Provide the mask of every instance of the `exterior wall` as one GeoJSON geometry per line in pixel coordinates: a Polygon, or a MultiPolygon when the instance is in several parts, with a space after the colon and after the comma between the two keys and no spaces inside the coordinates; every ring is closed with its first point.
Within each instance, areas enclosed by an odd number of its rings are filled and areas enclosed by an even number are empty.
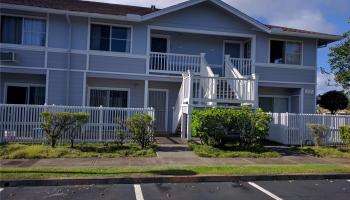
{"type": "MultiPolygon", "coordinates": [[[[316,75],[315,77],[317,48],[315,39],[309,39],[293,37],[269,35],[260,31],[256,28],[239,18],[234,16],[209,2],[199,4],[141,23],[130,23],[119,21],[90,18],[92,23],[100,23],[130,25],[132,29],[132,39],[131,54],[99,51],[89,51],[88,38],[89,22],[88,18],[71,16],[67,19],[65,15],[48,14],[48,47],[36,47],[17,45],[6,45],[0,48],[1,51],[15,51],[17,59],[16,63],[1,63],[0,72],[48,74],[48,104],[55,104],[84,105],[84,92],[84,73],[96,76],[88,78],[87,86],[116,87],[131,87],[130,107],[143,107],[144,80],[152,80],[148,87],[169,89],[169,110],[173,105],[177,97],[177,91],[180,86],[180,83],[169,83],[181,81],[181,77],[177,79],[167,77],[147,76],[147,48],[148,26],[159,26],[186,29],[190,32],[193,29],[203,31],[222,32],[230,34],[243,34],[239,39],[234,37],[158,31],[152,29],[152,33],[164,33],[170,35],[170,51],[176,53],[193,54],[206,53],[206,59],[213,67],[222,66],[224,40],[242,40],[255,35],[256,46],[255,57],[256,71],[259,76],[259,85],[266,87],[277,87],[294,88],[304,92],[303,106],[305,112],[314,112],[316,75]],[[269,64],[269,39],[282,39],[302,41],[303,61],[301,66],[269,64]],[[71,44],[69,44],[69,22],[71,26],[71,44]],[[72,49],[69,57],[68,47],[72,49]],[[73,69],[68,73],[65,69],[73,69]],[[18,68],[10,68],[14,65],[18,68]]],[[[1,13],[17,14],[21,15],[46,17],[47,14],[1,9],[1,13]]],[[[169,113],[169,122],[171,122],[172,109],[169,113]]],[[[221,72],[220,67],[215,72],[221,72]]]]}
{"type": "Polygon", "coordinates": [[[13,73],[8,73],[0,72],[0,103],[4,103],[6,102],[5,97],[5,84],[13,83],[28,84],[32,84],[45,85],[45,75],[36,75],[32,74],[32,75],[27,74],[13,73]]]}

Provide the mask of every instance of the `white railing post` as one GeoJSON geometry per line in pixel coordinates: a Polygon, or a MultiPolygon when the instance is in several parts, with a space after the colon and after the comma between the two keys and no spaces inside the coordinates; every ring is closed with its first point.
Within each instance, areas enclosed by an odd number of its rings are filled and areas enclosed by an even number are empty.
{"type": "Polygon", "coordinates": [[[200,53],[200,73],[201,75],[204,71],[205,72],[206,65],[205,67],[206,64],[205,57],[206,54],[204,53],[200,53]]]}
{"type": "Polygon", "coordinates": [[[188,85],[188,105],[187,122],[187,140],[191,140],[192,131],[191,130],[192,117],[193,101],[192,103],[193,99],[193,75],[192,71],[189,70],[188,73],[188,80],[189,78],[188,85]]]}
{"type": "Polygon", "coordinates": [[[102,105],[100,105],[99,110],[99,140],[101,143],[102,139],[102,130],[103,116],[103,112],[102,105]]]}
{"type": "Polygon", "coordinates": [[[250,91],[254,96],[254,106],[256,109],[259,105],[258,89],[258,78],[259,78],[257,74],[252,74],[253,82],[253,86],[255,87],[251,88],[255,91],[250,91]]]}
{"type": "Polygon", "coordinates": [[[226,71],[229,66],[228,65],[230,61],[230,55],[225,55],[224,58],[224,72],[223,76],[227,76],[226,73],[226,71]]]}

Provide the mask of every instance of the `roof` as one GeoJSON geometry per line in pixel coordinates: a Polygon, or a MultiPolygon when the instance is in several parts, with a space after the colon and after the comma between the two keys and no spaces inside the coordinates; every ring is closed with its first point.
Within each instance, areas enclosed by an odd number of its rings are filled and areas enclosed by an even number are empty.
{"type": "Polygon", "coordinates": [[[144,15],[157,11],[159,9],[154,9],[145,7],[133,6],[117,4],[113,4],[96,2],[87,1],[73,0],[0,0],[0,3],[3,3],[19,5],[46,8],[62,10],[75,11],[81,12],[94,13],[114,15],[119,15],[126,16],[127,14],[144,15]]]}
{"type": "Polygon", "coordinates": [[[238,10],[219,0],[192,0],[184,2],[162,9],[155,9],[144,7],[104,3],[87,1],[75,0],[0,0],[0,3],[22,6],[36,7],[43,8],[61,10],[76,12],[99,14],[117,16],[126,16],[129,14],[143,16],[137,20],[143,21],[147,20],[172,12],[206,1],[210,1],[237,16],[257,27],[257,28],[271,34],[287,35],[316,38],[323,39],[326,43],[342,39],[342,37],[338,35],[329,34],[299,29],[264,24],[238,10]]]}

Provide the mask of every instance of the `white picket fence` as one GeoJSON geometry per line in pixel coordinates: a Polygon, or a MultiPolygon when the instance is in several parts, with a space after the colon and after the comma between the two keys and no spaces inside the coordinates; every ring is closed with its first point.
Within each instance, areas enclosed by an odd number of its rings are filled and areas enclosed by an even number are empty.
{"type": "Polygon", "coordinates": [[[312,136],[310,131],[307,127],[307,124],[311,123],[316,124],[322,124],[326,125],[329,129],[326,136],[322,141],[323,145],[327,146],[334,145],[341,145],[342,141],[340,135],[339,126],[350,125],[350,116],[344,115],[333,115],[311,114],[280,113],[272,113],[273,119],[271,123],[270,128],[268,139],[276,142],[288,145],[295,145],[312,144],[313,142],[312,136]]]}
{"type": "MultiPolygon", "coordinates": [[[[126,122],[127,119],[133,116],[137,113],[145,113],[154,118],[154,108],[123,108],[101,107],[64,106],[46,105],[24,105],[0,104],[0,142],[12,142],[35,143],[41,143],[46,141],[46,136],[42,129],[42,118],[40,117],[40,113],[48,111],[53,112],[85,112],[89,114],[89,120],[75,136],[75,142],[87,142],[91,143],[96,142],[109,142],[118,140],[117,131],[126,131],[124,126],[118,125],[116,122],[117,119],[122,122],[126,122]]],[[[60,140],[61,143],[69,141],[69,134],[63,134],[60,140]]],[[[125,136],[125,140],[126,142],[130,141],[132,135],[127,132],[125,136]]]]}

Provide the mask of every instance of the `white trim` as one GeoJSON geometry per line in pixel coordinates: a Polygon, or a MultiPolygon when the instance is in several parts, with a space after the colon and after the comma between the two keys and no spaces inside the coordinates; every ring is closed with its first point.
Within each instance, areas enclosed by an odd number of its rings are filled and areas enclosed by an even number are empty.
{"type": "MultiPolygon", "coordinates": [[[[304,48],[303,40],[292,40],[288,39],[272,38],[268,38],[268,60],[267,62],[271,64],[285,65],[302,66],[303,66],[304,48]],[[276,41],[289,42],[299,43],[301,44],[300,55],[300,64],[298,65],[289,64],[285,63],[272,63],[270,62],[271,46],[271,42],[272,40],[276,41]]],[[[286,52],[284,48],[284,62],[286,62],[286,52]]],[[[285,49],[285,44],[284,47],[285,49]]]]}
{"type": "MultiPolygon", "coordinates": [[[[208,0],[220,7],[224,9],[234,15],[240,18],[262,30],[266,32],[270,32],[270,29],[266,26],[258,21],[245,14],[229,5],[221,1],[217,0],[208,0]]],[[[146,15],[142,16],[142,20],[148,20],[173,12],[201,3],[207,1],[205,0],[191,0],[193,1],[188,1],[174,5],[146,15]]]]}
{"type": "Polygon", "coordinates": [[[317,67],[313,66],[297,65],[285,64],[267,63],[255,63],[256,66],[262,67],[266,67],[281,68],[295,69],[300,70],[300,69],[311,70],[315,70],[315,68],[317,67]]]}
{"type": "Polygon", "coordinates": [[[87,76],[86,72],[84,72],[83,77],[83,90],[82,101],[82,105],[85,106],[86,104],[86,94],[87,80],[87,76]]]}
{"type": "Polygon", "coordinates": [[[88,92],[87,105],[90,106],[90,93],[92,89],[97,90],[114,91],[126,91],[128,92],[127,99],[127,107],[130,108],[130,88],[121,88],[107,87],[93,86],[89,86],[88,88],[88,92]]]}
{"type": "MultiPolygon", "coordinates": [[[[150,88],[147,90],[152,91],[165,92],[166,94],[166,103],[165,108],[166,106],[165,111],[165,130],[163,130],[167,132],[168,130],[168,110],[169,94],[169,89],[164,89],[154,88],[150,88]]],[[[148,97],[149,99],[149,96],[148,97]]],[[[148,106],[149,108],[149,105],[148,106]]]]}
{"type": "Polygon", "coordinates": [[[304,113],[304,88],[300,88],[300,94],[301,92],[300,97],[300,113],[304,113]]]}
{"type": "MultiPolygon", "coordinates": [[[[170,53],[170,35],[162,34],[151,34],[151,39],[154,38],[162,38],[167,40],[167,52],[165,53],[170,53]]],[[[151,50],[151,45],[150,48],[151,50]]]]}
{"type": "Polygon", "coordinates": [[[47,48],[48,49],[49,40],[49,36],[48,32],[49,34],[50,16],[48,12],[46,15],[46,34],[47,32],[46,37],[45,52],[45,68],[47,68],[48,64],[48,52],[47,48]]]}
{"type": "MultiPolygon", "coordinates": [[[[22,87],[29,89],[31,86],[32,87],[44,87],[45,89],[45,93],[46,91],[46,86],[43,84],[29,83],[13,82],[9,81],[4,83],[4,91],[3,102],[6,103],[7,103],[7,91],[9,86],[22,87]]],[[[30,91],[28,90],[27,96],[26,97],[26,101],[28,101],[28,102],[25,103],[28,104],[29,104],[29,95],[30,95],[29,93],[30,91]]],[[[46,92],[45,95],[46,97],[46,92]]]]}
{"type": "MultiPolygon", "coordinates": [[[[315,83],[317,83],[317,76],[318,66],[317,68],[318,64],[318,40],[316,40],[316,56],[315,54],[316,59],[315,63],[316,67],[315,72],[315,83]]],[[[316,99],[318,86],[319,85],[315,84],[314,101],[314,113],[318,112],[317,111],[317,101],[316,99]]]]}
{"type": "MultiPolygon", "coordinates": [[[[88,48],[90,51],[105,52],[110,52],[124,54],[132,54],[133,38],[133,26],[131,25],[122,24],[112,23],[94,22],[93,23],[90,19],[89,22],[89,28],[88,28],[91,33],[91,25],[101,25],[108,26],[110,27],[109,50],[110,51],[98,50],[90,50],[90,44],[88,48]],[[116,28],[120,27],[125,28],[129,28],[130,30],[130,47],[129,52],[115,52],[111,50],[112,48],[111,44],[112,40],[112,27],[116,27],[116,28]]],[[[91,35],[89,32],[89,36],[88,40],[91,41],[91,35]]]]}
{"type": "Polygon", "coordinates": [[[89,16],[88,19],[87,24],[88,28],[86,46],[86,70],[89,70],[90,60],[90,53],[89,48],[90,50],[90,38],[91,26],[90,28],[91,19],[89,16]]]}
{"type": "Polygon", "coordinates": [[[259,80],[259,82],[265,83],[269,83],[284,84],[296,84],[309,85],[313,85],[317,83],[305,82],[295,82],[279,81],[273,81],[263,80],[259,80]]]}
{"type": "Polygon", "coordinates": [[[148,98],[149,92],[148,94],[149,88],[148,80],[145,80],[144,91],[144,108],[148,108],[148,98]]]}
{"type": "Polygon", "coordinates": [[[270,28],[270,33],[274,35],[280,35],[287,36],[300,37],[311,38],[320,39],[331,40],[331,42],[337,41],[343,39],[343,37],[339,35],[334,35],[322,33],[305,33],[293,32],[280,30],[273,28],[271,30],[270,28]]]}

